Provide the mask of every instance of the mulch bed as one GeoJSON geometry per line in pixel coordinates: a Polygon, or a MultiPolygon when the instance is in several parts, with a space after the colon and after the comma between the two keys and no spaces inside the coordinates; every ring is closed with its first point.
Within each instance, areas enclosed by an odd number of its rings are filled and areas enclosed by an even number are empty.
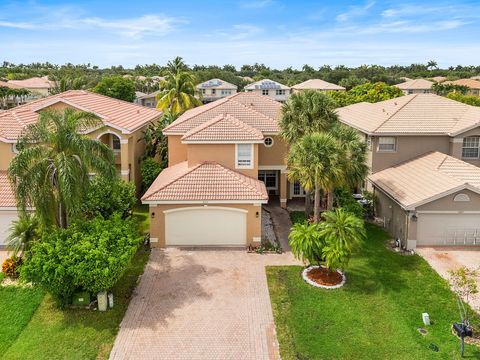
{"type": "Polygon", "coordinates": [[[310,269],[307,274],[307,277],[314,282],[320,285],[329,286],[333,286],[337,285],[341,283],[343,279],[342,275],[336,271],[331,271],[326,268],[321,267],[310,269]]]}

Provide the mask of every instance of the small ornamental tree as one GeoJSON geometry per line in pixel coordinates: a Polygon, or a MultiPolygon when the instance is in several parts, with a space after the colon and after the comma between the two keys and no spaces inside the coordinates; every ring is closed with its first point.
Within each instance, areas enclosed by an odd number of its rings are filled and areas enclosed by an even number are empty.
{"type": "Polygon", "coordinates": [[[133,102],[135,99],[135,85],[133,81],[129,79],[124,78],[120,76],[112,76],[103,78],[93,89],[94,92],[107,96],[129,102],[133,102]]]}
{"type": "Polygon", "coordinates": [[[25,256],[25,261],[20,271],[21,278],[39,285],[52,294],[60,308],[67,306],[71,301],[73,294],[80,290],[94,294],[104,290],[110,290],[123,274],[133,257],[142,239],[139,235],[136,222],[132,219],[123,219],[117,214],[107,220],[99,217],[89,221],[78,221],[72,224],[67,228],[43,233],[41,241],[35,242],[25,256]]]}
{"type": "Polygon", "coordinates": [[[452,287],[457,296],[457,302],[462,320],[468,325],[469,317],[468,311],[463,302],[464,301],[468,303],[472,296],[478,293],[478,288],[476,280],[478,276],[478,270],[472,270],[465,267],[461,267],[458,269],[449,271],[450,280],[452,284],[452,287]]]}
{"type": "Polygon", "coordinates": [[[289,235],[289,243],[295,257],[306,263],[320,265],[323,260],[323,248],[325,244],[319,232],[319,224],[315,223],[311,224],[306,221],[303,223],[298,223],[294,224],[289,235]]]}

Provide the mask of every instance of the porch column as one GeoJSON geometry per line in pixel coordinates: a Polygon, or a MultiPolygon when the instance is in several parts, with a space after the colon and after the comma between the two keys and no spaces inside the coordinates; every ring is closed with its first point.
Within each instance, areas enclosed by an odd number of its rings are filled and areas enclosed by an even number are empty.
{"type": "Polygon", "coordinates": [[[128,139],[122,139],[120,140],[121,148],[121,179],[129,183],[130,179],[129,156],[129,143],[128,139]]]}
{"type": "Polygon", "coordinates": [[[286,174],[287,175],[286,171],[281,170],[283,171],[280,172],[280,198],[280,205],[282,208],[286,208],[287,206],[287,178],[286,174]]]}

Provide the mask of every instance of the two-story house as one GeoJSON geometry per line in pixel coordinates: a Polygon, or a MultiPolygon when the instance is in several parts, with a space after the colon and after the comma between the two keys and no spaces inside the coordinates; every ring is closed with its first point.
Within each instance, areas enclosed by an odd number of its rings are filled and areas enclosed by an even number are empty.
{"type": "Polygon", "coordinates": [[[279,197],[281,206],[286,207],[288,199],[304,194],[299,184],[292,184],[287,180],[285,160],[287,146],[279,136],[278,120],[281,115],[281,104],[267,97],[251,92],[241,92],[225,98],[187,111],[163,130],[168,139],[169,167],[160,174],[142,198],[142,203],[150,205],[151,223],[150,227],[151,243],[157,246],[175,245],[180,246],[243,246],[260,243],[261,233],[262,204],[268,203],[270,195],[279,197]]]}
{"type": "Polygon", "coordinates": [[[280,102],[286,102],[291,92],[291,88],[278,82],[267,79],[258,81],[254,82],[248,85],[244,88],[246,92],[253,92],[263,96],[271,97],[270,98],[280,102]]]}
{"type": "Polygon", "coordinates": [[[343,87],[336,84],[330,83],[326,81],[319,79],[310,79],[300,83],[293,86],[292,87],[292,93],[298,92],[309,89],[311,90],[326,91],[343,91],[347,90],[343,87]]]}
{"type": "Polygon", "coordinates": [[[96,114],[103,121],[103,126],[85,130],[85,134],[92,138],[105,143],[114,151],[118,176],[127,181],[134,182],[139,190],[141,182],[139,160],[144,151],[143,132],[149,123],[157,121],[163,113],[157,110],[144,107],[120,100],[82,90],[73,90],[37,100],[0,113],[0,247],[2,246],[10,224],[12,220],[17,218],[17,212],[14,195],[7,178],[7,171],[11,161],[17,153],[16,144],[21,133],[26,126],[36,122],[40,113],[45,110],[71,108],[96,114]]]}
{"type": "Polygon", "coordinates": [[[369,103],[359,103],[336,110],[341,122],[358,130],[369,144],[369,153],[368,160],[371,171],[367,188],[374,190],[378,198],[377,216],[383,219],[386,228],[407,247],[413,248],[417,245],[480,245],[480,172],[476,170],[480,163],[480,108],[454,101],[447,98],[431,94],[413,94],[373,104],[369,103]]]}
{"type": "Polygon", "coordinates": [[[201,83],[196,86],[196,89],[199,97],[203,103],[207,103],[212,102],[236,93],[238,87],[235,85],[220,79],[212,79],[201,83]]]}
{"type": "Polygon", "coordinates": [[[409,80],[399,84],[393,85],[396,87],[400,89],[405,95],[414,94],[425,94],[432,93],[432,87],[434,83],[434,82],[428,80],[422,79],[416,79],[414,80],[409,80]]]}

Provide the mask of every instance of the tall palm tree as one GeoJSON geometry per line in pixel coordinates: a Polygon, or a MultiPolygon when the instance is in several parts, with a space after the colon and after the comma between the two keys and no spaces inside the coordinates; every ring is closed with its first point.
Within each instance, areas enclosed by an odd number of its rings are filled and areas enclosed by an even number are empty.
{"type": "Polygon", "coordinates": [[[188,71],[188,66],[184,63],[183,58],[178,56],[173,59],[167,62],[166,71],[167,75],[174,75],[180,72],[184,72],[188,71]]]}
{"type": "MultiPolygon", "coordinates": [[[[329,131],[334,125],[338,123],[338,117],[335,112],[335,103],[331,97],[319,91],[311,90],[307,90],[302,92],[292,94],[282,108],[282,116],[279,123],[280,127],[280,133],[283,139],[291,146],[305,135],[311,134],[317,132],[322,132],[329,131]]],[[[310,189],[306,189],[305,210],[307,214],[311,214],[310,189]]]]}
{"type": "Polygon", "coordinates": [[[168,111],[174,115],[178,115],[187,110],[202,104],[200,100],[195,97],[195,79],[192,73],[181,71],[176,72],[178,73],[170,73],[167,75],[165,80],[160,83],[160,91],[157,97],[157,107],[163,111],[168,111]]]}
{"type": "Polygon", "coordinates": [[[18,207],[24,214],[28,207],[34,207],[37,215],[44,225],[55,224],[60,227],[65,228],[70,217],[76,215],[81,208],[79,204],[83,201],[89,181],[89,173],[95,173],[100,176],[113,179],[115,175],[114,158],[113,152],[103,143],[89,138],[80,132],[103,125],[100,119],[92,113],[76,111],[72,109],[65,109],[64,111],[48,110],[41,112],[37,122],[26,127],[19,140],[17,146],[19,153],[12,161],[8,170],[8,174],[15,192],[18,207]]]}
{"type": "Polygon", "coordinates": [[[292,146],[287,157],[287,164],[289,171],[288,176],[291,181],[299,181],[305,189],[315,190],[314,213],[314,221],[319,223],[320,217],[320,210],[322,191],[329,194],[332,193],[335,185],[341,183],[343,175],[344,151],[339,145],[337,140],[330,133],[315,133],[304,136],[292,146]]]}

